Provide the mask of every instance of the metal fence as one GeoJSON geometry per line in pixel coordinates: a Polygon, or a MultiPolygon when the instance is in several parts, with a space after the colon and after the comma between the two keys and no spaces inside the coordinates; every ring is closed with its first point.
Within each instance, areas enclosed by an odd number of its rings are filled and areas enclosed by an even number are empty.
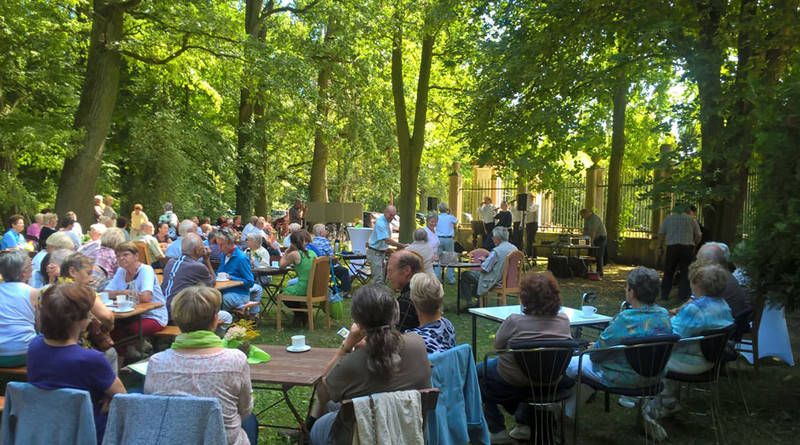
{"type": "Polygon", "coordinates": [[[476,212],[486,196],[493,198],[493,203],[499,208],[502,200],[510,202],[516,199],[516,188],[510,187],[497,186],[496,180],[485,180],[483,181],[478,181],[471,187],[461,188],[462,206],[462,212],[470,214],[475,221],[480,218],[476,212]],[[499,193],[499,200],[496,198],[499,193]]]}

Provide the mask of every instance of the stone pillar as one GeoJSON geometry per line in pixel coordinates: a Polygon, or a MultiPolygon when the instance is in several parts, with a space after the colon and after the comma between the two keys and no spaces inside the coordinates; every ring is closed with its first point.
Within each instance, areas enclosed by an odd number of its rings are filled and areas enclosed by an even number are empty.
{"type": "Polygon", "coordinates": [[[585,208],[592,210],[599,215],[604,215],[603,187],[604,183],[605,170],[596,163],[601,159],[596,156],[592,158],[593,165],[587,169],[586,176],[586,185],[585,208]]]}
{"type": "Polygon", "coordinates": [[[461,223],[463,218],[462,211],[462,199],[461,195],[462,181],[462,176],[459,171],[460,167],[460,163],[454,162],[452,166],[453,170],[449,176],[448,201],[448,205],[451,210],[451,214],[455,216],[461,223]]]}

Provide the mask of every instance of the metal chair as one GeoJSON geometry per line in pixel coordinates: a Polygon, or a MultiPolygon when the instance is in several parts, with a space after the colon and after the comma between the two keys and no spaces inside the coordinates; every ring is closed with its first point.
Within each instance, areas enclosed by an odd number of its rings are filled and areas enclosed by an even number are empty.
{"type": "MultiPolygon", "coordinates": [[[[566,376],[565,372],[578,345],[575,340],[541,340],[530,342],[518,342],[510,344],[508,349],[500,350],[495,353],[486,354],[484,361],[484,371],[488,367],[488,357],[495,355],[512,354],[518,367],[529,380],[529,386],[530,392],[526,392],[524,388],[520,388],[519,402],[526,403],[534,408],[534,416],[531,428],[532,437],[530,438],[533,443],[555,443],[553,427],[550,417],[551,413],[547,408],[556,404],[561,407],[559,422],[560,443],[565,443],[563,402],[569,399],[574,389],[575,381],[566,376]]],[[[484,396],[484,402],[503,404],[513,403],[515,401],[501,400],[492,400],[484,396]]]]}
{"type": "Polygon", "coordinates": [[[694,343],[699,343],[700,349],[705,359],[714,365],[710,370],[699,374],[687,374],[670,371],[666,373],[666,378],[691,385],[692,384],[709,384],[711,396],[709,400],[711,419],[717,443],[724,443],[724,434],[722,422],[719,413],[719,394],[718,381],[722,364],[722,360],[728,340],[735,329],[735,323],[723,328],[705,331],[698,336],[681,339],[678,343],[678,348],[694,343]]]}
{"type": "MultiPolygon", "coordinates": [[[[577,401],[581,401],[581,383],[605,393],[604,406],[606,412],[610,412],[610,394],[616,394],[639,399],[637,418],[637,425],[644,428],[646,440],[650,435],[644,421],[645,400],[652,400],[660,394],[664,387],[663,378],[665,370],[673,349],[680,336],[675,334],[662,334],[648,337],[627,338],[622,340],[620,345],[583,351],[579,356],[578,369],[582,369],[584,357],[594,355],[623,354],[629,367],[641,377],[642,386],[632,387],[613,387],[583,375],[579,370],[578,375],[577,401]]],[[[581,403],[577,402],[576,406],[573,436],[575,444],[577,442],[579,427],[579,412],[581,403]]]]}

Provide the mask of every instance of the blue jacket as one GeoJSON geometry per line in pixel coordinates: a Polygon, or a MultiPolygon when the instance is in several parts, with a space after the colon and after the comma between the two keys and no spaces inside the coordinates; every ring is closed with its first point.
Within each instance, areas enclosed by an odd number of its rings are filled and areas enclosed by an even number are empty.
{"type": "Polygon", "coordinates": [[[6,389],[6,404],[2,416],[2,427],[0,431],[0,443],[7,445],[41,443],[56,445],[70,445],[75,444],[96,445],[98,440],[89,392],[73,389],[44,390],[27,383],[17,382],[8,382],[6,389]]]}
{"type": "Polygon", "coordinates": [[[435,411],[429,412],[427,432],[429,445],[460,445],[468,443],[490,444],[490,438],[488,429],[482,409],[482,402],[475,365],[469,344],[463,344],[444,352],[430,354],[429,358],[433,366],[431,378],[432,386],[441,390],[435,411]]]}
{"type": "Polygon", "coordinates": [[[136,394],[115,395],[111,405],[103,445],[141,444],[200,445],[227,445],[227,440],[220,406],[217,398],[164,396],[136,394]]]}
{"type": "Polygon", "coordinates": [[[224,293],[233,293],[245,295],[249,295],[250,291],[254,284],[254,278],[251,265],[247,256],[236,246],[233,252],[229,258],[226,254],[222,256],[220,265],[217,273],[224,272],[229,274],[232,280],[239,281],[243,281],[242,285],[226,289],[224,293]]]}

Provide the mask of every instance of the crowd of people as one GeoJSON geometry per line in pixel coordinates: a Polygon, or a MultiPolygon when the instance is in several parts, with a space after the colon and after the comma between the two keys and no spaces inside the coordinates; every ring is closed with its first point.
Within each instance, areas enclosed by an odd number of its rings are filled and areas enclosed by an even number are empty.
{"type": "MultiPolygon", "coordinates": [[[[427,217],[425,226],[414,231],[414,243],[406,244],[393,240],[391,224],[397,210],[389,205],[377,221],[366,249],[373,280],[351,292],[350,271],[337,262],[324,224],[313,225],[312,234],[301,228],[304,207],[298,202],[288,214],[293,220],[283,233],[273,229],[269,218],[252,217],[244,227],[240,218],[220,217],[212,227],[208,218],[179,220],[169,202],[156,222],[149,219],[141,205],[135,205],[130,219],[116,217],[113,197],[95,198],[95,221],[84,236],[72,213],[60,220],[53,212],[37,215],[26,233],[23,216],[13,214],[2,240],[4,251],[0,258],[0,367],[28,366],[28,382],[45,389],[68,387],[89,390],[94,407],[98,438],[102,438],[109,400],[126,391],[115,374],[128,355],[137,357],[135,344],[122,347],[114,343],[141,332],[146,337],[174,322],[182,331],[170,350],[151,356],[144,393],[213,396],[220,400],[229,444],[255,443],[257,433],[247,359],[240,351],[223,348],[220,338],[232,320],[231,312],[261,298],[262,290],[252,269],[271,266],[276,258],[281,269],[292,268],[297,276],[281,292],[292,295],[306,295],[314,258],[331,257],[331,270],[342,291],[351,295],[350,311],[353,323],[340,349],[324,370],[310,421],[312,444],[334,443],[349,432],[337,414],[342,400],[379,392],[430,387],[432,377],[427,355],[445,352],[457,346],[455,327],[443,314],[444,283],[433,263],[451,254],[458,221],[445,203],[427,217]],[[114,318],[97,291],[107,298],[162,303],[134,323],[114,318]],[[220,273],[242,284],[219,291],[213,287],[220,273]],[[37,241],[41,250],[30,260],[28,239],[37,241]],[[162,269],[163,279],[159,281],[155,269],[162,269]]],[[[628,307],[615,316],[589,349],[607,348],[637,338],[673,333],[685,338],[733,324],[733,316],[748,307],[748,294],[729,270],[729,250],[724,244],[708,242],[695,252],[701,233],[690,211],[669,216],[660,229],[668,257],[663,280],[653,268],[635,267],[625,277],[625,297],[628,307]],[[668,301],[674,273],[678,272],[680,306],[667,309],[656,303],[668,301]]],[[[525,398],[529,379],[510,355],[501,355],[477,367],[483,408],[492,443],[499,444],[530,438],[532,415],[525,398]],[[515,426],[508,432],[500,406],[514,415],[515,426]]],[[[520,283],[520,313],[509,316],[498,328],[493,346],[501,351],[518,342],[571,339],[570,319],[563,313],[558,283],[550,272],[525,274],[520,283]]],[[[490,252],[477,269],[462,273],[460,294],[471,301],[501,283],[505,259],[519,248],[510,241],[512,229],[505,202],[498,213],[486,201],[484,220],[492,216],[490,252]]],[[[559,385],[569,385],[579,374],[612,387],[637,387],[660,380],[663,375],[645,378],[633,371],[620,354],[590,354],[580,367],[574,358],[559,385]]],[[[695,343],[676,348],[666,369],[696,375],[712,367],[695,343]]],[[[662,438],[667,435],[657,420],[680,409],[674,383],[668,380],[663,393],[647,407],[648,420],[662,438]]],[[[593,211],[580,212],[586,223],[583,231],[595,245],[605,247],[605,227],[593,211]]],[[[307,317],[296,314],[293,326],[302,327],[307,317]]],[[[567,408],[568,416],[581,401],[573,398],[567,408]]],[[[598,274],[603,275],[602,253],[598,259],[598,274]]],[[[453,284],[452,268],[444,279],[453,284]]],[[[286,302],[290,308],[304,303],[286,302]]],[[[623,398],[621,404],[636,404],[623,398]]]]}

